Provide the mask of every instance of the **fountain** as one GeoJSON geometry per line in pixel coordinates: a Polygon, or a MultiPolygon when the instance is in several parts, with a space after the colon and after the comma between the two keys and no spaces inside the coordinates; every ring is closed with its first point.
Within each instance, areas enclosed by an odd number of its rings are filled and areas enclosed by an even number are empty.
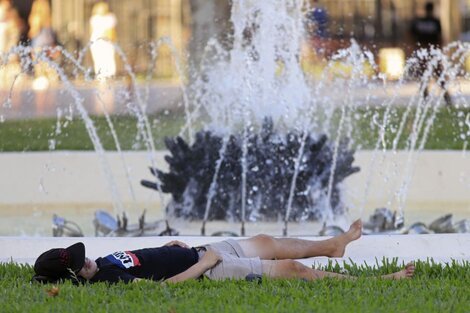
{"type": "MultiPolygon", "coordinates": [[[[377,131],[367,175],[371,176],[376,168],[380,167],[386,151],[397,152],[399,141],[406,141],[407,160],[403,170],[387,173],[385,179],[393,180],[399,171],[404,176],[395,191],[391,191],[387,205],[397,208],[393,216],[387,216],[388,208],[374,215],[383,222],[373,221],[369,224],[371,232],[394,231],[404,226],[404,209],[416,155],[423,150],[445,93],[442,89],[434,96],[425,95],[424,87],[431,80],[436,67],[443,63],[444,70],[438,80],[455,79],[459,73],[459,66],[468,54],[467,46],[459,43],[452,44],[443,51],[436,49],[418,51],[406,64],[403,77],[394,85],[394,91],[403,88],[423,59],[428,61],[428,67],[421,78],[422,83],[417,94],[409,99],[405,112],[399,116],[396,107],[400,105],[395,93],[383,102],[377,103],[374,89],[384,89],[385,76],[372,73],[378,68],[372,53],[361,48],[352,40],[350,48],[340,50],[327,61],[321,78],[308,76],[302,66],[301,48],[306,36],[303,21],[306,9],[302,5],[302,1],[290,1],[266,5],[249,1],[236,1],[233,5],[231,19],[233,30],[231,50],[215,40],[210,41],[206,49],[207,59],[203,60],[190,87],[193,110],[179,137],[167,139],[166,145],[171,155],[165,158],[170,168],[168,174],[152,166],[151,171],[161,183],[162,192],[173,195],[166,212],[174,215],[203,221],[201,233],[205,235],[205,225],[208,220],[221,219],[241,222],[241,235],[245,234],[245,221],[284,220],[283,234],[287,235],[287,221],[319,220],[326,224],[332,224],[335,218],[346,211],[340,195],[341,181],[360,169],[352,165],[359,115],[371,115],[371,128],[377,131]],[[197,118],[203,119],[206,127],[194,136],[191,126],[197,118]],[[412,129],[408,138],[403,139],[404,126],[412,122],[412,129]],[[337,63],[342,63],[344,69],[337,71],[337,63]]],[[[371,181],[367,180],[361,207],[367,202],[371,181]]],[[[144,179],[141,184],[151,188],[160,189],[153,183],[144,179]]]]}
{"type": "MultiPolygon", "coordinates": [[[[205,222],[215,219],[245,222],[243,218],[251,222],[262,220],[275,221],[280,217],[284,217],[285,222],[294,221],[316,220],[323,217],[325,207],[331,207],[334,214],[343,214],[345,209],[340,197],[340,184],[346,177],[360,170],[352,165],[354,160],[353,151],[347,149],[347,142],[343,142],[339,145],[333,188],[329,198],[326,192],[331,174],[333,159],[333,147],[324,135],[317,139],[310,135],[289,132],[283,137],[274,131],[272,121],[267,118],[258,133],[249,133],[247,143],[245,186],[241,178],[244,171],[242,161],[243,134],[232,134],[226,139],[209,131],[201,131],[196,134],[195,142],[190,146],[180,137],[166,140],[167,147],[172,156],[165,158],[170,165],[170,173],[165,173],[157,169],[151,168],[152,173],[161,181],[162,192],[172,194],[172,199],[167,208],[169,214],[190,219],[203,220],[203,227],[200,233],[205,234],[205,222]],[[296,164],[301,144],[304,144],[300,164],[296,164]],[[243,200],[242,193],[244,187],[247,191],[247,197],[243,200]],[[295,181],[295,190],[291,190],[292,181],[295,181]],[[244,206],[241,201],[247,201],[244,206]],[[240,208],[244,209],[243,215],[240,208]]],[[[157,184],[144,180],[141,184],[156,189],[160,188],[157,184]]]]}
{"type": "MultiPolygon", "coordinates": [[[[149,114],[149,92],[142,89],[123,50],[116,44],[115,49],[123,64],[129,84],[121,94],[138,126],[138,138],[143,147],[154,178],[141,181],[144,186],[158,190],[160,206],[165,208],[168,215],[202,222],[201,234],[206,234],[207,221],[219,219],[241,223],[241,235],[246,235],[246,223],[261,221],[283,222],[283,235],[288,235],[288,223],[315,220],[327,226],[335,224],[337,217],[345,214],[352,205],[346,197],[352,193],[344,188],[343,182],[358,175],[359,167],[355,162],[355,150],[370,149],[365,167],[361,166],[365,190],[355,198],[360,217],[374,190],[373,176],[385,168],[382,181],[396,183],[383,191],[385,202],[380,204],[397,212],[391,217],[384,211],[376,217],[382,221],[379,227],[371,224],[371,230],[392,230],[402,223],[414,170],[418,162],[418,156],[425,148],[436,120],[442,109],[443,91],[434,89],[425,97],[423,83],[417,92],[404,100],[398,96],[410,83],[408,79],[421,59],[429,59],[428,67],[421,78],[422,83],[431,81],[438,63],[443,64],[443,71],[437,79],[457,82],[461,67],[470,50],[467,44],[457,42],[443,49],[419,50],[406,63],[403,78],[390,85],[378,70],[373,53],[360,47],[353,39],[349,47],[339,50],[323,63],[323,72],[318,75],[308,74],[302,53],[305,37],[304,17],[307,10],[301,0],[266,3],[239,0],[232,3],[230,48],[214,39],[209,41],[202,59],[189,73],[190,83],[180,85],[185,122],[179,133],[164,142],[171,155],[165,158],[169,166],[169,172],[159,164],[149,114]],[[404,152],[404,164],[390,168],[384,165],[387,153],[395,155],[404,152]],[[163,193],[171,194],[169,202],[163,193]]],[[[65,112],[67,119],[73,119],[72,112],[78,112],[85,125],[101,163],[116,214],[121,214],[130,208],[124,202],[94,124],[83,104],[84,98],[73,84],[73,77],[80,76],[87,82],[95,78],[83,62],[89,45],[76,57],[60,47],[56,48],[74,69],[74,74],[70,76],[55,62],[48,57],[48,50],[37,51],[27,47],[15,47],[2,60],[16,54],[21,60],[24,76],[30,67],[42,62],[48,64],[61,79],[63,92],[72,97],[72,107],[58,109],[58,125],[65,112]]],[[[465,98],[457,93],[455,119],[462,129],[456,140],[465,152],[470,127],[468,105],[465,98]]],[[[128,184],[127,189],[133,203],[138,198],[125,154],[122,150],[111,119],[107,113],[106,118],[128,184]]],[[[155,46],[172,44],[167,38],[151,44],[152,65],[157,57],[155,46]]],[[[12,104],[14,84],[3,103],[3,110],[8,111],[12,104]]],[[[177,59],[176,68],[183,78],[185,70],[177,59]]],[[[464,221],[453,228],[469,229],[464,221]]]]}
{"type": "MultiPolygon", "coordinates": [[[[170,165],[170,173],[166,174],[154,168],[150,169],[162,185],[162,192],[172,193],[172,201],[167,208],[168,213],[181,217],[204,220],[201,233],[205,235],[205,223],[210,219],[241,221],[241,235],[245,234],[245,222],[250,221],[283,219],[285,236],[288,221],[317,220],[331,220],[335,214],[342,214],[345,210],[340,197],[339,185],[343,179],[359,170],[353,166],[353,150],[342,132],[346,111],[342,115],[334,142],[329,142],[318,119],[323,110],[319,90],[312,89],[301,67],[299,53],[304,36],[303,11],[299,1],[291,1],[264,6],[247,1],[240,1],[233,4],[231,20],[233,27],[233,38],[232,49],[227,50],[215,40],[211,41],[207,48],[208,59],[203,60],[190,87],[193,110],[181,135],[187,134],[187,143],[180,137],[166,140],[167,149],[174,155],[166,159],[170,165]],[[195,118],[205,119],[205,129],[193,136],[192,125],[195,118]]],[[[355,66],[365,62],[363,53],[354,54],[344,51],[344,57],[355,66]]],[[[348,81],[348,90],[354,88],[355,82],[362,74],[357,72],[354,78],[348,81]]],[[[157,185],[143,180],[143,185],[158,189],[157,185]]]]}

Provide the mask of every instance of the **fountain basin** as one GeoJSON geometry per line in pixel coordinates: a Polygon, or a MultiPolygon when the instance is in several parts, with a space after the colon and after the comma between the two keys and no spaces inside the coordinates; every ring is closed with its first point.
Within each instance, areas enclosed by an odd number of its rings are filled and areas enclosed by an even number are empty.
{"type": "MultiPolygon", "coordinates": [[[[112,212],[112,198],[97,154],[93,152],[75,152],[61,151],[57,152],[0,153],[0,235],[50,235],[52,213],[57,213],[69,219],[79,218],[91,225],[94,210],[101,208],[112,212]]],[[[469,157],[461,151],[424,151],[416,155],[412,175],[404,209],[405,221],[408,225],[415,221],[429,222],[446,213],[453,213],[456,219],[470,218],[470,198],[468,194],[470,179],[469,157]]],[[[354,165],[360,166],[362,170],[346,179],[344,186],[345,201],[350,207],[349,215],[351,219],[358,217],[365,219],[378,207],[388,206],[388,201],[393,198],[396,188],[400,186],[408,153],[404,152],[378,152],[373,169],[369,170],[373,151],[356,151],[354,165]],[[366,195],[365,189],[369,180],[370,188],[366,195]]],[[[154,179],[148,169],[150,163],[148,152],[124,152],[124,157],[130,168],[131,183],[135,192],[136,202],[130,196],[128,183],[120,156],[114,152],[107,152],[106,157],[108,161],[122,201],[131,219],[136,220],[145,207],[149,221],[164,216],[159,197],[156,192],[140,186],[140,179],[154,179]]],[[[168,166],[163,158],[166,152],[158,151],[155,156],[156,166],[164,171],[168,166]]],[[[198,234],[199,225],[195,231],[188,234],[198,234]]],[[[307,230],[299,234],[311,234],[307,230]]],[[[279,231],[274,234],[281,234],[281,225],[279,231]]],[[[85,235],[92,235],[91,231],[85,235]]]]}

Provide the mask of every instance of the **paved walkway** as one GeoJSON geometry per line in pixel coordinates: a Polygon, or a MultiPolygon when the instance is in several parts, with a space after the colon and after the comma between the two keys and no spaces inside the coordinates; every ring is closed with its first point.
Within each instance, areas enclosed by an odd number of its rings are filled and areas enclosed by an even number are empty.
{"type": "MultiPolygon", "coordinates": [[[[440,234],[438,235],[383,235],[365,236],[349,245],[343,258],[332,258],[322,257],[303,259],[299,260],[307,266],[323,264],[328,264],[329,260],[337,261],[341,265],[345,263],[367,264],[373,266],[381,262],[383,258],[390,260],[397,257],[399,263],[420,260],[426,260],[430,258],[439,263],[445,263],[453,260],[462,261],[470,261],[470,234],[440,234]]],[[[14,237],[0,237],[0,262],[13,262],[33,264],[35,260],[43,251],[56,247],[66,247],[78,241],[84,242],[86,247],[88,257],[95,258],[123,249],[130,250],[148,247],[157,247],[175,239],[175,237],[101,238],[94,238],[90,237],[80,238],[14,237]]],[[[194,246],[226,239],[222,237],[177,237],[178,240],[185,242],[190,246],[194,246]]],[[[328,237],[302,237],[303,239],[316,240],[326,239],[328,237]]]]}
{"type": "MultiPolygon", "coordinates": [[[[47,88],[43,90],[31,88],[31,82],[16,83],[12,91],[4,88],[0,90],[0,114],[4,120],[17,119],[28,119],[38,117],[56,117],[58,109],[62,110],[62,115],[66,114],[70,107],[74,108],[74,98],[70,95],[70,91],[59,86],[47,88]],[[11,94],[11,103],[5,106],[5,102],[11,94]]],[[[96,83],[76,83],[76,90],[83,100],[83,104],[89,115],[102,115],[104,111],[114,114],[131,114],[131,109],[129,105],[129,87],[119,83],[114,83],[110,85],[100,85],[96,83]]],[[[408,105],[413,96],[417,94],[419,86],[417,82],[408,82],[401,84],[394,82],[389,82],[385,85],[369,84],[363,88],[356,88],[352,91],[353,99],[356,99],[357,105],[382,105],[393,98],[395,105],[408,105]]],[[[141,105],[146,106],[146,113],[152,113],[167,109],[175,108],[182,100],[182,94],[180,86],[174,83],[153,83],[149,85],[139,84],[139,91],[142,97],[141,105]]],[[[470,81],[462,80],[455,80],[449,84],[449,88],[455,102],[462,104],[470,103],[470,81]]],[[[345,100],[345,94],[334,92],[329,95],[326,87],[325,95],[334,103],[342,104],[345,100]]]]}
{"type": "MultiPolygon", "coordinates": [[[[12,91],[4,89],[0,89],[0,114],[5,120],[18,119],[45,118],[43,117],[57,117],[59,109],[63,117],[71,108],[76,112],[76,103],[74,98],[71,93],[76,90],[69,90],[57,86],[41,90],[35,90],[31,88],[14,88],[12,91]],[[5,106],[5,102],[10,96],[11,102],[5,106]]],[[[131,114],[133,107],[129,106],[130,92],[129,87],[117,83],[112,85],[86,84],[81,83],[75,86],[79,96],[83,101],[83,105],[89,115],[101,115],[105,112],[113,114],[131,114]]],[[[153,83],[148,86],[143,84],[139,85],[139,92],[142,98],[140,105],[146,107],[146,113],[152,113],[173,108],[177,106],[181,100],[181,88],[177,84],[169,83],[153,83]]]]}

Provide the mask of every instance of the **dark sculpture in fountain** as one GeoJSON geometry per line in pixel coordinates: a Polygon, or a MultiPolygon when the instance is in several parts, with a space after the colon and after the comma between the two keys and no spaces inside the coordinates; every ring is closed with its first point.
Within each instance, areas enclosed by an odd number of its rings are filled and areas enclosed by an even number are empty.
{"type": "MultiPolygon", "coordinates": [[[[242,162],[244,138],[246,144],[246,193],[245,214],[247,221],[275,221],[284,219],[288,202],[293,177],[304,133],[293,131],[282,134],[275,132],[272,120],[267,118],[260,129],[249,131],[245,138],[242,133],[230,135],[226,140],[226,146],[223,150],[224,137],[211,131],[201,131],[196,134],[194,143],[190,145],[180,137],[168,138],[164,141],[171,155],[164,157],[169,165],[169,172],[165,173],[159,169],[151,168],[151,172],[158,177],[162,192],[172,194],[172,200],[167,207],[167,214],[194,220],[203,220],[209,198],[211,202],[207,220],[219,220],[240,221],[242,202],[242,177],[243,167],[242,162]],[[217,162],[221,162],[217,175],[215,176],[217,162]]],[[[315,220],[321,217],[326,204],[326,195],[332,168],[334,149],[333,144],[329,142],[326,135],[316,136],[309,133],[305,138],[304,151],[299,165],[289,218],[290,221],[315,220]]],[[[348,176],[360,170],[352,165],[354,160],[354,151],[348,148],[348,141],[342,141],[339,146],[331,193],[329,200],[334,215],[344,213],[345,207],[341,200],[340,183],[348,176]]],[[[157,183],[143,180],[142,185],[155,189],[159,187],[157,183]]]]}

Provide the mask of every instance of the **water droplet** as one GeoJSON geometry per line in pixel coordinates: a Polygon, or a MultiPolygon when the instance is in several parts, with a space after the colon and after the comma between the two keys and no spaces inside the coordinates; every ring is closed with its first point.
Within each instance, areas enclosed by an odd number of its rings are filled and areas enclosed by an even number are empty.
{"type": "Polygon", "coordinates": [[[49,150],[55,150],[56,146],[56,140],[54,139],[50,139],[49,141],[48,139],[48,144],[49,150]]]}
{"type": "Polygon", "coordinates": [[[3,106],[5,108],[11,108],[12,106],[12,101],[10,97],[9,97],[4,101],[3,106]]]}
{"type": "Polygon", "coordinates": [[[38,187],[40,192],[45,194],[49,194],[48,193],[44,186],[44,182],[42,176],[40,179],[39,185],[38,187]]]}

